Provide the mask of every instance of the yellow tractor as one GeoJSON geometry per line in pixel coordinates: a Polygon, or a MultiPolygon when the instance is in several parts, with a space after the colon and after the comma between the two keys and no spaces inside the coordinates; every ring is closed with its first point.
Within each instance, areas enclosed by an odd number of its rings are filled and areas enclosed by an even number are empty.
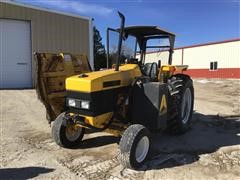
{"type": "MultiPolygon", "coordinates": [[[[174,34],[155,26],[138,26],[124,27],[125,19],[123,15],[119,13],[121,20],[120,28],[114,29],[108,27],[107,40],[107,61],[108,68],[98,71],[90,72],[90,67],[85,60],[85,72],[77,73],[77,66],[73,66],[72,71],[68,71],[63,73],[55,72],[51,75],[47,71],[43,77],[54,77],[57,79],[48,81],[38,78],[38,86],[43,87],[52,83],[57,82],[62,89],[60,91],[53,88],[51,91],[53,95],[49,94],[50,91],[43,91],[42,88],[38,88],[40,96],[48,110],[48,118],[53,121],[52,132],[53,138],[58,145],[63,147],[70,148],[80,143],[84,135],[85,129],[93,129],[97,131],[105,131],[117,136],[121,137],[119,144],[120,153],[119,158],[123,166],[128,168],[137,169],[141,167],[148,158],[151,145],[150,133],[154,133],[165,130],[169,132],[178,134],[184,132],[189,128],[193,111],[194,97],[194,92],[192,80],[189,76],[182,73],[188,66],[177,66],[171,65],[175,38],[174,34]],[[153,63],[146,59],[148,49],[162,49],[168,53],[168,61],[166,65],[161,65],[161,60],[153,63]],[[57,97],[61,97],[63,101],[50,101],[46,103],[47,99],[53,99],[57,97]],[[164,44],[152,44],[156,40],[164,44]],[[42,97],[47,93],[46,100],[42,97]]],[[[59,58],[58,62],[64,62],[65,67],[70,58],[65,54],[61,54],[55,57],[55,61],[59,58]]],[[[47,55],[36,54],[40,68],[39,73],[43,69],[40,60],[47,55]]],[[[76,59],[72,58],[71,64],[76,65],[76,59]]]]}

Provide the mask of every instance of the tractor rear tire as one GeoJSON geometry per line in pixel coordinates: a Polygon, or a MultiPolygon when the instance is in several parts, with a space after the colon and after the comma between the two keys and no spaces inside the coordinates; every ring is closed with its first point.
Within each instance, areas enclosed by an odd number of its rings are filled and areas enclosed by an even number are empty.
{"type": "Polygon", "coordinates": [[[168,125],[167,132],[169,132],[172,134],[182,134],[186,132],[189,128],[191,124],[192,114],[193,114],[194,98],[194,91],[192,79],[187,75],[179,74],[177,74],[172,77],[168,82],[170,94],[169,99],[168,121],[168,125]]]}
{"type": "Polygon", "coordinates": [[[65,117],[65,113],[61,113],[55,120],[53,123],[52,130],[52,136],[54,140],[56,143],[57,144],[62,147],[69,148],[73,147],[77,145],[81,142],[84,135],[85,129],[86,128],[78,127],[77,128],[77,129],[72,128],[75,126],[71,125],[67,125],[67,118],[65,117]]]}
{"type": "Polygon", "coordinates": [[[119,159],[124,168],[137,169],[141,167],[145,162],[147,160],[150,147],[150,142],[149,133],[148,129],[143,126],[144,125],[137,124],[133,124],[127,128],[123,134],[119,144],[120,153],[119,155],[119,159]]]}

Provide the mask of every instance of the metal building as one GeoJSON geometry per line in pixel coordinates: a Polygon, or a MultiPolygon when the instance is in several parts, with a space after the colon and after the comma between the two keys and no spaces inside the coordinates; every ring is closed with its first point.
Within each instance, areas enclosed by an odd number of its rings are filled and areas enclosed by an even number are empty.
{"type": "Polygon", "coordinates": [[[10,1],[0,1],[0,77],[0,88],[29,88],[33,87],[34,81],[34,69],[33,52],[46,52],[57,53],[64,52],[76,54],[86,54],[92,67],[93,65],[93,37],[92,18],[75,15],[27,5],[10,1]]]}
{"type": "MultiPolygon", "coordinates": [[[[195,78],[240,78],[240,38],[236,38],[238,39],[234,39],[217,42],[213,42],[209,43],[190,46],[181,47],[174,50],[173,59],[173,65],[189,65],[189,69],[184,73],[190,75],[195,78]]],[[[146,62],[149,62],[161,60],[163,64],[167,64],[168,51],[163,51],[161,52],[151,52],[147,53],[146,58],[146,62]]]]}

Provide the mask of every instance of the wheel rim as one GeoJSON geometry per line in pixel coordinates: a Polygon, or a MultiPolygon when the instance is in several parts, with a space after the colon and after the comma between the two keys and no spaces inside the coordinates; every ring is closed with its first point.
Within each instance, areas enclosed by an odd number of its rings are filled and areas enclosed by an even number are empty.
{"type": "Polygon", "coordinates": [[[188,122],[191,111],[192,101],[192,97],[191,90],[188,88],[187,88],[184,93],[182,101],[181,116],[183,124],[186,124],[188,122]]]}
{"type": "Polygon", "coordinates": [[[149,149],[149,140],[147,136],[145,136],[138,142],[135,153],[136,160],[139,164],[140,163],[145,160],[146,157],[149,149]]]}
{"type": "Polygon", "coordinates": [[[77,140],[80,136],[81,132],[81,128],[79,127],[77,127],[73,125],[70,125],[66,127],[66,137],[69,141],[73,141],[72,142],[77,140]]]}

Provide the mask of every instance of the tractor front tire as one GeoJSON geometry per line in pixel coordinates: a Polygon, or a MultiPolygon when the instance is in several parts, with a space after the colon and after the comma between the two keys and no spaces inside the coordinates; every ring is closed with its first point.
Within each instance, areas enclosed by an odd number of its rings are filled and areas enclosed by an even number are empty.
{"type": "Polygon", "coordinates": [[[77,145],[81,142],[84,135],[85,129],[81,127],[77,127],[73,125],[75,124],[69,124],[68,126],[67,118],[65,117],[65,113],[61,113],[55,120],[53,123],[52,130],[52,136],[54,140],[56,143],[57,144],[62,147],[69,148],[73,147],[77,145]]]}
{"type": "Polygon", "coordinates": [[[145,162],[147,160],[150,147],[150,142],[149,133],[148,129],[143,126],[144,125],[137,124],[133,124],[126,129],[121,138],[119,145],[120,152],[119,157],[119,159],[124,168],[137,169],[141,167],[145,162]]]}
{"type": "Polygon", "coordinates": [[[168,82],[169,90],[170,94],[169,99],[168,122],[168,126],[167,131],[172,134],[182,134],[186,132],[189,128],[191,124],[192,114],[193,114],[194,98],[194,91],[192,79],[187,75],[179,74],[177,74],[170,78],[168,82]]]}

